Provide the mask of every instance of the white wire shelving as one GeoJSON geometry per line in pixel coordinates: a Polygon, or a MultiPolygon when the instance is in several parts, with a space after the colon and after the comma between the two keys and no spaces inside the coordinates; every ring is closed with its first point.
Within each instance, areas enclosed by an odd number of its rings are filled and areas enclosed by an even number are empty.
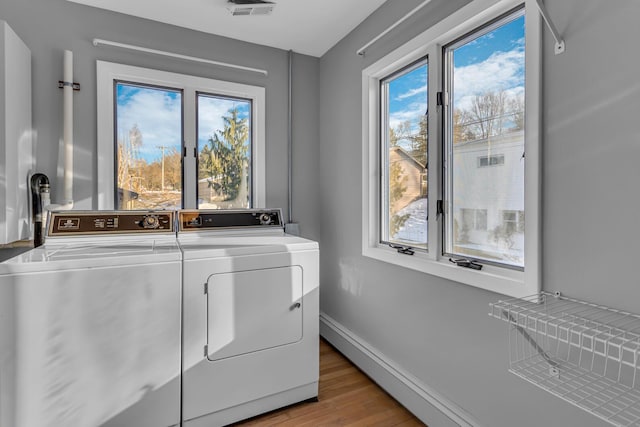
{"type": "Polygon", "coordinates": [[[510,372],[616,426],[640,426],[640,315],[626,312],[561,296],[544,292],[529,297],[500,301],[490,304],[490,316],[508,322],[510,372]]]}

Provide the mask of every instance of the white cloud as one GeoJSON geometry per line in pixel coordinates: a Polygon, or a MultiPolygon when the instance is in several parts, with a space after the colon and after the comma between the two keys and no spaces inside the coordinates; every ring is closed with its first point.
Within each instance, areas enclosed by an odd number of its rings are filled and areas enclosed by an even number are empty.
{"type": "Polygon", "coordinates": [[[426,83],[423,87],[414,88],[402,94],[399,95],[394,99],[399,101],[404,99],[409,98],[418,94],[427,94],[428,89],[428,85],[426,83]]]}
{"type": "Polygon", "coordinates": [[[427,109],[427,102],[421,103],[415,102],[408,105],[407,108],[393,113],[389,117],[389,125],[391,128],[395,128],[399,125],[407,121],[411,122],[416,126],[419,120],[425,113],[427,109]]]}
{"type": "MultiPolygon", "coordinates": [[[[508,100],[524,93],[524,50],[521,46],[510,51],[504,52],[496,52],[484,61],[466,66],[456,68],[454,79],[454,104],[456,108],[469,108],[475,95],[490,91],[504,90],[508,100]]],[[[389,127],[394,128],[408,120],[416,126],[421,116],[425,114],[427,107],[427,102],[414,102],[408,104],[404,109],[392,113],[389,118],[389,127]]],[[[395,100],[402,100],[422,92],[426,92],[427,86],[412,89],[398,96],[395,100]]]]}
{"type": "MultiPolygon", "coordinates": [[[[139,149],[139,156],[149,161],[159,160],[161,153],[159,146],[170,147],[180,151],[182,143],[182,105],[179,97],[172,98],[166,91],[146,88],[135,92],[118,106],[118,136],[128,138],[129,130],[136,124],[142,134],[143,145],[139,149]]],[[[222,117],[228,115],[228,111],[238,103],[227,99],[202,97],[198,108],[199,121],[199,137],[206,141],[218,130],[224,127],[222,117]]]]}
{"type": "Polygon", "coordinates": [[[457,108],[468,108],[471,100],[475,95],[490,91],[503,90],[514,93],[523,89],[524,83],[524,51],[521,47],[507,52],[496,52],[482,62],[456,68],[454,78],[454,103],[457,108]]]}
{"type": "Polygon", "coordinates": [[[166,92],[159,90],[144,90],[134,93],[126,103],[118,106],[118,136],[128,138],[128,132],[135,124],[142,133],[143,144],[139,149],[140,156],[150,161],[160,157],[161,150],[156,147],[161,146],[176,148],[179,152],[181,144],[181,103],[179,97],[175,98],[170,97],[166,92]]]}
{"type": "Polygon", "coordinates": [[[206,141],[215,134],[217,130],[222,130],[224,126],[223,116],[227,116],[229,115],[228,111],[238,105],[238,102],[232,100],[217,98],[204,97],[200,99],[198,110],[199,128],[199,139],[206,141]]]}

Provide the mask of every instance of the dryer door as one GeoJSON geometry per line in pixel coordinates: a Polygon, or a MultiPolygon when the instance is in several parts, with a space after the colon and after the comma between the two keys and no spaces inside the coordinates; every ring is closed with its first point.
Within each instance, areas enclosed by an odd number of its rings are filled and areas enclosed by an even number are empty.
{"type": "Polygon", "coordinates": [[[207,359],[213,361],[297,342],[302,339],[302,290],[303,286],[302,269],[298,265],[275,268],[215,274],[209,277],[207,289],[207,359]]]}

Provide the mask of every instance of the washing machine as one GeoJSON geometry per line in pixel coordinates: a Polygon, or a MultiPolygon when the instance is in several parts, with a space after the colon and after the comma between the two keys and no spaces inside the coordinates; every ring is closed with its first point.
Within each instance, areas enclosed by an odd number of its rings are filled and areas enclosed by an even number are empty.
{"type": "Polygon", "coordinates": [[[77,426],[82,427],[166,427],[180,425],[181,325],[181,254],[175,238],[175,212],[64,211],[50,213],[46,241],[44,245],[0,263],[0,426],[15,427],[77,426]]]}
{"type": "Polygon", "coordinates": [[[285,234],[280,210],[252,210],[232,211],[210,210],[179,211],[178,241],[183,253],[183,425],[189,427],[222,426],[298,402],[317,399],[318,385],[319,252],[317,242],[285,234]]]}

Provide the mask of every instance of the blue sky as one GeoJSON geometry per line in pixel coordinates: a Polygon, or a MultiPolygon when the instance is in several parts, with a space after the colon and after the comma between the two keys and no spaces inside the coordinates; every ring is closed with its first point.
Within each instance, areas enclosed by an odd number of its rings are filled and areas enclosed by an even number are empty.
{"type": "MultiPolygon", "coordinates": [[[[117,84],[117,128],[119,138],[128,137],[129,130],[136,124],[143,136],[142,145],[138,149],[138,156],[150,163],[161,158],[161,151],[158,147],[163,146],[181,151],[182,131],[182,91],[162,88],[153,88],[122,84],[117,84]]],[[[199,149],[219,129],[223,129],[223,116],[227,116],[230,109],[238,107],[241,119],[249,116],[250,102],[205,95],[199,97],[198,114],[198,127],[199,149]]]]}
{"type": "Polygon", "coordinates": [[[149,163],[161,157],[161,150],[158,146],[164,146],[168,149],[175,149],[179,152],[181,151],[182,129],[182,92],[164,89],[148,88],[122,84],[118,84],[116,88],[117,102],[117,125],[118,139],[128,140],[129,131],[135,124],[142,133],[142,146],[138,147],[138,156],[149,163]]]}
{"type": "MultiPolygon", "coordinates": [[[[505,90],[510,97],[524,92],[524,16],[519,17],[484,35],[455,49],[454,54],[454,107],[459,108],[467,108],[475,94],[490,90],[505,90]]],[[[415,125],[427,110],[427,77],[428,65],[425,64],[389,82],[389,121],[392,128],[407,120],[409,120],[415,125]]]]}

